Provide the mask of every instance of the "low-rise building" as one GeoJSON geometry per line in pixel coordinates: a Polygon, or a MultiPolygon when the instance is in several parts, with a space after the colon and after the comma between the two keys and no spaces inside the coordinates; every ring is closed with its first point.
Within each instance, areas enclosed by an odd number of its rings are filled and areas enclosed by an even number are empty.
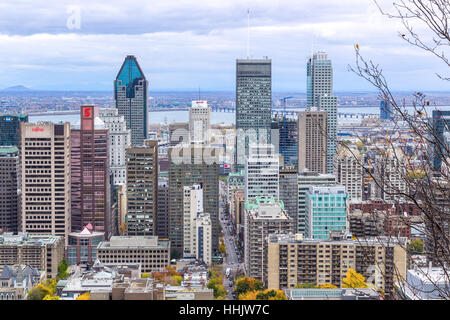
{"type": "Polygon", "coordinates": [[[8,266],[4,265],[0,273],[0,300],[22,300],[26,299],[29,290],[42,281],[44,281],[46,277],[46,271],[40,271],[36,268],[32,268],[27,265],[8,266]]]}
{"type": "Polygon", "coordinates": [[[170,241],[166,240],[161,240],[156,236],[114,236],[108,241],[104,241],[99,244],[97,248],[97,257],[101,262],[106,264],[111,263],[127,264],[130,263],[141,263],[142,273],[147,273],[157,271],[162,271],[166,266],[170,265],[170,241]]]}
{"type": "Polygon", "coordinates": [[[81,232],[73,232],[69,234],[68,244],[67,251],[67,260],[69,265],[88,264],[86,263],[92,264],[96,261],[97,257],[97,247],[104,239],[104,232],[96,232],[92,230],[92,225],[88,224],[81,232]]]}
{"type": "Polygon", "coordinates": [[[399,290],[401,298],[405,298],[409,300],[448,300],[450,295],[449,293],[450,283],[447,271],[440,267],[430,267],[426,268],[417,268],[407,271],[406,282],[395,283],[399,290]]]}
{"type": "Polygon", "coordinates": [[[28,265],[33,268],[46,272],[48,278],[56,278],[58,271],[58,265],[64,257],[64,237],[51,235],[32,235],[25,233],[21,233],[14,235],[11,233],[4,233],[0,235],[0,265],[28,265]]]}
{"type": "Polygon", "coordinates": [[[288,289],[284,290],[286,296],[288,300],[381,300],[380,293],[375,290],[371,288],[349,289],[345,288],[329,289],[321,289],[307,288],[305,289],[288,289]]]}

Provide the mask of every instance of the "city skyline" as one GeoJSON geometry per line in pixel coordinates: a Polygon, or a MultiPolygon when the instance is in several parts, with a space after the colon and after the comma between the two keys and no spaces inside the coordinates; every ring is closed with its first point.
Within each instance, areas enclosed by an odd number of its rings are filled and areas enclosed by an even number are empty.
{"type": "MultiPolygon", "coordinates": [[[[327,51],[334,62],[336,83],[335,92],[373,90],[368,84],[346,69],[355,62],[354,45],[358,44],[363,52],[384,67],[393,90],[446,90],[446,84],[434,76],[442,65],[434,62],[433,57],[422,54],[399,39],[397,33],[400,27],[381,14],[372,1],[348,1],[344,4],[337,4],[330,1],[280,1],[274,4],[267,1],[235,1],[198,3],[187,0],[181,3],[169,2],[162,4],[126,6],[116,1],[74,1],[73,6],[49,2],[38,4],[25,1],[13,8],[5,4],[0,15],[0,40],[4,45],[0,53],[0,65],[4,66],[0,78],[0,89],[20,84],[38,90],[85,90],[91,88],[110,91],[118,63],[129,53],[136,56],[149,80],[151,90],[195,90],[199,87],[207,91],[221,90],[232,91],[234,86],[235,59],[246,57],[247,39],[247,10],[250,9],[250,45],[252,58],[270,57],[273,62],[273,91],[303,91],[306,80],[304,62],[313,51],[327,51]],[[73,18],[80,17],[79,24],[73,18]]],[[[387,5],[389,1],[381,1],[381,5],[387,5]]]]}

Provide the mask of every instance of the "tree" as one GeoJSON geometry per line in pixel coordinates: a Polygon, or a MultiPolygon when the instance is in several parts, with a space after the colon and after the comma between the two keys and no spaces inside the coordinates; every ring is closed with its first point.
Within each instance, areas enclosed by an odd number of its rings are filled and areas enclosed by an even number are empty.
{"type": "MultiPolygon", "coordinates": [[[[426,240],[424,246],[428,261],[434,265],[442,268],[443,274],[441,281],[450,281],[447,267],[450,263],[450,151],[450,145],[443,137],[438,126],[443,126],[445,131],[449,131],[450,127],[448,121],[435,120],[442,116],[437,109],[433,117],[429,109],[435,104],[422,92],[415,92],[409,99],[400,98],[391,91],[390,86],[381,66],[361,54],[365,49],[355,44],[356,61],[355,66],[349,66],[350,71],[367,81],[379,91],[379,99],[386,102],[391,107],[394,127],[387,132],[384,144],[375,145],[371,152],[380,156],[375,167],[371,168],[371,161],[362,161],[360,164],[373,183],[382,193],[394,198],[397,204],[408,202],[422,219],[425,229],[411,224],[410,228],[420,233],[426,240]],[[371,170],[379,167],[382,169],[390,158],[397,162],[395,171],[398,175],[395,182],[381,170],[371,170]],[[405,157],[402,148],[401,130],[412,136],[414,143],[412,152],[405,157]]],[[[448,0],[394,0],[390,9],[374,0],[383,16],[399,21],[403,27],[398,33],[400,39],[439,61],[443,66],[436,75],[443,81],[450,81],[448,74],[450,65],[448,54],[450,46],[450,4],[448,0]]],[[[450,299],[450,291],[439,287],[425,271],[419,268],[418,271],[432,283],[443,299],[450,299]]],[[[401,245],[408,254],[415,254],[408,243],[404,241],[401,245]]],[[[398,282],[406,281],[398,271],[394,270],[398,282]]],[[[407,226],[409,222],[407,214],[399,216],[407,226]]],[[[412,248],[421,249],[416,242],[412,248]]],[[[418,87],[424,79],[417,79],[418,87]]],[[[387,298],[391,297],[386,292],[387,298]]]]}
{"type": "Polygon", "coordinates": [[[91,300],[90,292],[86,292],[82,294],[77,297],[76,300],[91,300]]]}
{"type": "Polygon", "coordinates": [[[175,282],[177,286],[180,286],[183,279],[183,277],[179,275],[175,275],[173,276],[172,277],[172,278],[175,282]]]}
{"type": "Polygon", "coordinates": [[[210,271],[211,276],[206,288],[213,289],[214,298],[216,299],[220,299],[222,297],[226,297],[227,293],[225,288],[223,285],[223,280],[222,276],[214,271],[210,271]]]}
{"type": "Polygon", "coordinates": [[[316,285],[314,283],[300,284],[300,283],[296,285],[295,288],[316,288],[316,285]]]}
{"type": "Polygon", "coordinates": [[[342,284],[343,288],[367,288],[367,285],[365,281],[365,277],[358,273],[353,269],[350,268],[346,274],[346,277],[342,280],[342,284]]]}
{"type": "Polygon", "coordinates": [[[60,297],[58,296],[47,295],[41,300],[60,300],[60,297]]]}
{"type": "Polygon", "coordinates": [[[235,284],[235,288],[234,290],[238,296],[243,293],[246,293],[250,291],[259,291],[263,290],[264,286],[263,282],[255,279],[253,278],[245,277],[241,277],[236,280],[235,284]]]}
{"type": "Polygon", "coordinates": [[[316,288],[321,289],[337,289],[338,287],[332,284],[326,283],[327,284],[323,284],[316,287],[316,288]]]}
{"type": "Polygon", "coordinates": [[[69,273],[68,274],[69,265],[66,259],[62,259],[59,265],[58,266],[58,273],[57,278],[60,279],[64,279],[68,277],[69,273]]]}
{"type": "Polygon", "coordinates": [[[49,300],[49,297],[51,297],[55,295],[56,291],[56,280],[54,279],[50,279],[48,280],[40,283],[34,287],[28,292],[27,299],[30,300],[44,300],[45,296],[46,297],[48,298],[45,300],[49,300]]]}
{"type": "Polygon", "coordinates": [[[418,239],[415,239],[411,240],[410,245],[411,254],[413,255],[422,254],[424,245],[423,241],[417,238],[418,239]]]}

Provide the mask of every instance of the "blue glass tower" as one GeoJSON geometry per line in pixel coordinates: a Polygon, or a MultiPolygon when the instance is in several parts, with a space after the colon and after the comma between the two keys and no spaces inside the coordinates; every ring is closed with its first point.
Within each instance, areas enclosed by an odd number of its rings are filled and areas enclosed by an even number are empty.
{"type": "Polygon", "coordinates": [[[20,122],[28,122],[28,115],[0,115],[0,146],[19,146],[20,128],[20,122]]]}
{"type": "Polygon", "coordinates": [[[131,129],[131,141],[132,145],[143,145],[148,136],[148,83],[135,57],[129,54],[126,58],[114,82],[114,92],[115,106],[118,110],[120,115],[123,115],[127,124],[127,129],[131,129]]]}
{"type": "Polygon", "coordinates": [[[385,101],[381,101],[380,104],[380,119],[387,120],[392,120],[392,111],[390,102],[387,100],[385,101]]]}

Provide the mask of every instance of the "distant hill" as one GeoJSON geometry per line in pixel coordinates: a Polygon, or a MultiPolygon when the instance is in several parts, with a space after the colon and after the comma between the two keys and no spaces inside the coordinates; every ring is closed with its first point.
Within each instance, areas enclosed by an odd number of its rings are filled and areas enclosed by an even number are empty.
{"type": "Polygon", "coordinates": [[[12,86],[4,89],[1,91],[30,91],[31,89],[27,87],[20,85],[15,85],[17,86],[12,86]]]}

